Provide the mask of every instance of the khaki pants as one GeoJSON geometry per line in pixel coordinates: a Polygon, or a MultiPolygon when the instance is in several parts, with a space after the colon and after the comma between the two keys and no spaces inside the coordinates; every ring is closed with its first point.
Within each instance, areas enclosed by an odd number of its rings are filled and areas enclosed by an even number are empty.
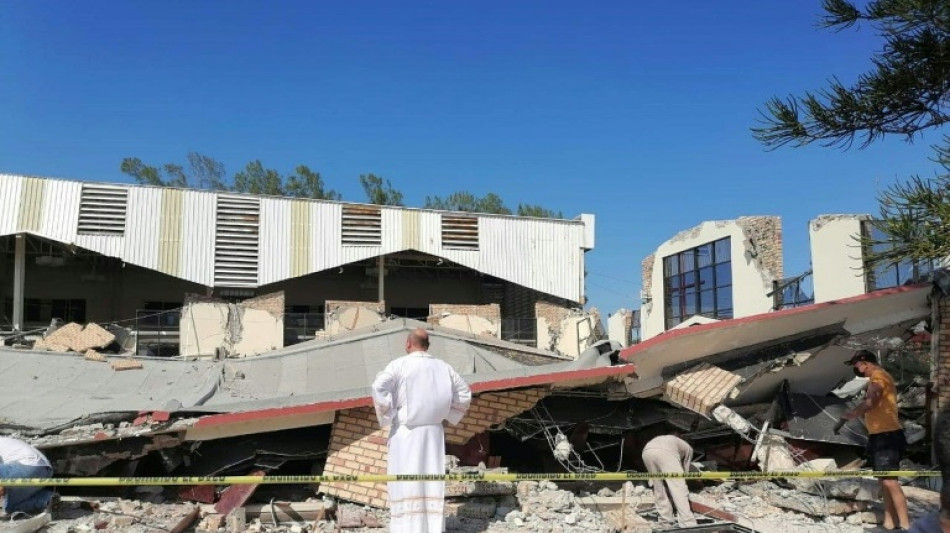
{"type": "MultiPolygon", "coordinates": [[[[655,503],[661,522],[671,524],[676,521],[680,527],[686,527],[698,525],[691,511],[688,495],[688,490],[685,480],[681,479],[652,480],[655,499],[655,503]],[[673,505],[676,509],[676,517],[674,518],[673,505]]],[[[642,458],[649,473],[672,472],[683,473],[682,459],[675,453],[658,448],[648,448],[643,451],[642,458]]]]}

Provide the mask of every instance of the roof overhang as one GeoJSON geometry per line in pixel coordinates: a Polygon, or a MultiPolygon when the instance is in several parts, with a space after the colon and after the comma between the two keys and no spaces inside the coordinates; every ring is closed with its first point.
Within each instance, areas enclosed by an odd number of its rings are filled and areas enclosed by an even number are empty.
{"type": "MultiPolygon", "coordinates": [[[[619,358],[636,365],[635,378],[628,379],[627,390],[636,396],[647,397],[661,394],[665,378],[672,371],[706,361],[716,364],[726,361],[735,361],[770,348],[794,345],[798,341],[827,345],[828,340],[839,335],[852,336],[885,329],[911,321],[920,320],[930,316],[931,311],[929,299],[933,285],[926,284],[892,288],[844,299],[735,319],[668,331],[622,351],[619,358]]],[[[846,348],[838,348],[842,354],[846,348]]]]}

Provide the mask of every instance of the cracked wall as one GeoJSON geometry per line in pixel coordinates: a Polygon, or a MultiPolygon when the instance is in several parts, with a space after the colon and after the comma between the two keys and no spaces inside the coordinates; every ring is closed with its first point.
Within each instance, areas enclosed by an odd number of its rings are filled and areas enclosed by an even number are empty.
{"type": "Polygon", "coordinates": [[[748,316],[771,311],[773,306],[773,298],[767,295],[772,291],[773,281],[780,280],[784,274],[781,219],[776,216],[749,216],[725,221],[708,221],[679,233],[664,243],[642,262],[643,284],[641,314],[641,336],[644,340],[666,331],[663,258],[727,237],[730,239],[733,311],[733,318],[748,316]]]}
{"type": "Polygon", "coordinates": [[[255,355],[283,347],[284,333],[283,311],[285,294],[281,291],[245,300],[239,303],[232,303],[216,298],[192,294],[186,295],[180,323],[180,355],[212,357],[218,348],[224,349],[226,354],[244,356],[255,355]]]}

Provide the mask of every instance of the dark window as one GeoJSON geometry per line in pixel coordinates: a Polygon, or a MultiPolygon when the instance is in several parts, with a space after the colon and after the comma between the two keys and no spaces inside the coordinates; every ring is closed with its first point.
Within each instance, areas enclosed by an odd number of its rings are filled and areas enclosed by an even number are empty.
{"type": "Polygon", "coordinates": [[[178,328],[180,323],[181,309],[183,305],[181,302],[146,301],[143,309],[136,312],[139,319],[139,325],[144,327],[148,326],[164,328],[178,328]]]}
{"type": "Polygon", "coordinates": [[[426,321],[430,310],[426,307],[390,307],[389,313],[394,316],[413,319],[422,321],[426,321]]]}
{"type": "MultiPolygon", "coordinates": [[[[934,268],[934,260],[920,260],[914,261],[904,260],[897,262],[865,262],[865,271],[866,291],[871,292],[876,290],[921,282],[934,268]]],[[[875,241],[885,241],[888,237],[870,221],[866,221],[861,224],[865,236],[875,241]]],[[[879,242],[871,245],[866,252],[881,253],[890,249],[894,246],[885,242],[879,242]]]]}
{"type": "Polygon", "coordinates": [[[699,315],[720,319],[733,318],[731,255],[731,239],[727,237],[663,258],[664,278],[664,300],[666,330],[692,316],[699,315]]]}

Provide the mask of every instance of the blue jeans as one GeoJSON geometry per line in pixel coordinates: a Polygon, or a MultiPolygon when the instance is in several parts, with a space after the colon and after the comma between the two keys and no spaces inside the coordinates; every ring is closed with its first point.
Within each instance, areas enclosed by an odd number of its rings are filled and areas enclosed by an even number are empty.
{"type": "MultiPolygon", "coordinates": [[[[19,512],[36,513],[44,510],[52,498],[53,491],[47,488],[39,487],[6,487],[4,510],[7,513],[19,512]]],[[[33,478],[51,478],[53,471],[51,467],[43,466],[29,466],[16,463],[0,464],[0,479],[33,478]]]]}

